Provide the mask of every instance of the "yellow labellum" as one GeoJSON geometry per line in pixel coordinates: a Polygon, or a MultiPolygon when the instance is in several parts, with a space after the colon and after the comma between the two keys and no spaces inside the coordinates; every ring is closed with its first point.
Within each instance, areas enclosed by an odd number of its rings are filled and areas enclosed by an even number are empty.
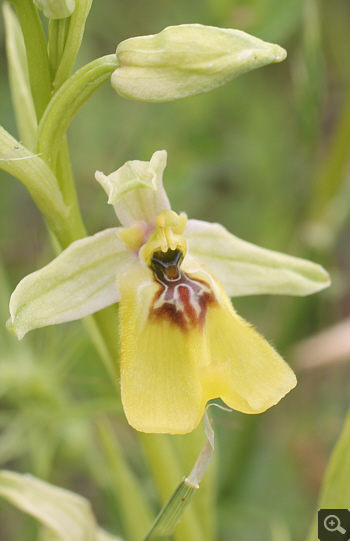
{"type": "Polygon", "coordinates": [[[124,410],[130,424],[139,431],[166,433],[188,433],[199,424],[208,400],[221,397],[229,407],[247,413],[260,413],[278,402],[297,383],[293,372],[273,348],[248,324],[236,314],[224,290],[198,261],[182,262],[185,254],[182,250],[187,246],[182,236],[174,234],[170,222],[175,216],[162,215],[157,221],[157,231],[143,248],[147,267],[136,262],[119,276],[118,285],[121,294],[120,311],[122,352],[121,361],[121,387],[124,410]],[[167,249],[163,250],[165,238],[167,249]]]}

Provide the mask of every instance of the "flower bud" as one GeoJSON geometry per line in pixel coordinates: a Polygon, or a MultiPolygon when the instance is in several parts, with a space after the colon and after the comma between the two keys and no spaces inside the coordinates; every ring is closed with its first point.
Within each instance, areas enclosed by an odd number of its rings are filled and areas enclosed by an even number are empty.
{"type": "Polygon", "coordinates": [[[229,81],[240,74],[265,65],[284,60],[287,52],[277,45],[265,42],[242,31],[230,29],[224,29],[196,24],[186,24],[184,25],[168,27],[158,34],[127,39],[118,45],[116,52],[120,66],[113,74],[111,80],[112,85],[121,96],[131,99],[150,102],[163,102],[179,99],[209,91],[229,81]]]}
{"type": "Polygon", "coordinates": [[[33,0],[37,8],[43,11],[45,17],[52,19],[61,19],[69,17],[73,12],[75,8],[75,0],[33,0]]]}

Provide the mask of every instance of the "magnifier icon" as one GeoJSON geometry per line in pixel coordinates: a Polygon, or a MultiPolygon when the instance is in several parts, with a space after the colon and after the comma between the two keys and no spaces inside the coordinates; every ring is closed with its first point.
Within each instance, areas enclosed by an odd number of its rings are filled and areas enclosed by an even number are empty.
{"type": "Polygon", "coordinates": [[[343,534],[345,534],[346,530],[342,527],[340,523],[340,519],[335,515],[329,515],[325,518],[324,522],[324,526],[327,530],[331,532],[338,531],[343,534]]]}

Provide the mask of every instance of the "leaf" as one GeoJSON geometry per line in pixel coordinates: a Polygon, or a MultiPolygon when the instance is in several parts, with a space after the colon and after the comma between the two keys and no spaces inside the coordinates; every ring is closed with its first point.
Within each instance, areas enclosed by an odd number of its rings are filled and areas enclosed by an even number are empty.
{"type": "Polygon", "coordinates": [[[0,474],[0,495],[19,509],[34,517],[54,532],[59,540],[66,541],[97,541],[97,528],[95,519],[91,510],[90,503],[84,498],[67,490],[52,485],[27,474],[20,474],[3,470],[0,474]]]}
{"type": "MultiPolygon", "coordinates": [[[[317,509],[350,509],[350,482],[349,484],[350,475],[350,409],[349,411],[342,432],[330,458],[324,478],[318,503],[317,509]]],[[[314,541],[317,537],[317,512],[310,532],[307,541],[314,541]]]]}

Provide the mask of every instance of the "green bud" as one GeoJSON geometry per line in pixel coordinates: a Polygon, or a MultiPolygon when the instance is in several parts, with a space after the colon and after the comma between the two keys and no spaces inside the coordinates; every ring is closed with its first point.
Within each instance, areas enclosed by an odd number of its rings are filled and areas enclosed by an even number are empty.
{"type": "Polygon", "coordinates": [[[69,17],[73,12],[75,8],[75,0],[34,0],[34,3],[38,9],[42,10],[45,16],[50,19],[61,19],[69,17]]]}
{"type": "Polygon", "coordinates": [[[277,45],[268,43],[239,30],[225,29],[194,24],[166,27],[160,34],[131,38],[118,45],[116,52],[120,65],[113,74],[111,80],[112,85],[121,96],[131,99],[150,102],[163,102],[179,99],[209,91],[229,81],[240,74],[268,64],[283,61],[286,57],[286,51],[277,45]]]}

